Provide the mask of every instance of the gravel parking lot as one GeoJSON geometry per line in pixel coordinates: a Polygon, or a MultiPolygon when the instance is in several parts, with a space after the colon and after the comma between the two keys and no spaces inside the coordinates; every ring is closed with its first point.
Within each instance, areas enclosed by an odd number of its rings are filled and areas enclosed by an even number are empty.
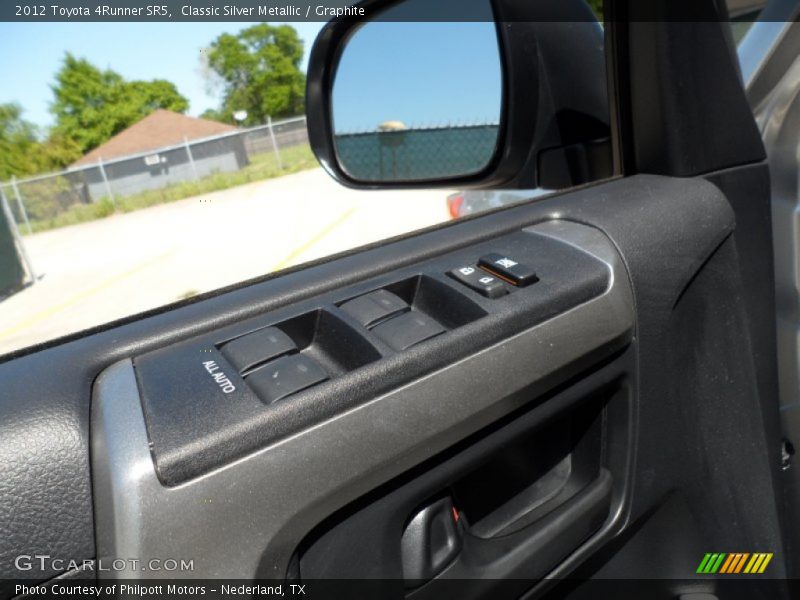
{"type": "Polygon", "coordinates": [[[361,192],[343,188],[320,169],[316,169],[95,221],[25,237],[25,242],[39,281],[0,302],[0,354],[77,331],[330,254],[438,223],[448,218],[444,190],[361,192]]]}

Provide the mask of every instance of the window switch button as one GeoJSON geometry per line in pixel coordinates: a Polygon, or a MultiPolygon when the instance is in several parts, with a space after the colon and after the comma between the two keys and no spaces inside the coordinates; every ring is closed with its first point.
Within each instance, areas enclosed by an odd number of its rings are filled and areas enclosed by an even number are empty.
{"type": "Polygon", "coordinates": [[[398,296],[386,290],[381,289],[350,300],[339,307],[364,326],[369,327],[390,316],[408,309],[408,305],[398,296]]]}
{"type": "Polygon", "coordinates": [[[483,295],[492,299],[500,297],[508,293],[505,284],[498,278],[475,266],[466,266],[449,271],[448,275],[463,284],[483,295]]]}
{"type": "Polygon", "coordinates": [[[402,351],[416,344],[447,331],[444,327],[433,319],[417,311],[410,311],[387,321],[374,328],[373,332],[393,349],[397,351],[402,351]]]}
{"type": "Polygon", "coordinates": [[[261,399],[270,404],[328,379],[328,375],[316,361],[302,354],[296,354],[277,359],[250,373],[245,380],[261,399]]]}
{"type": "Polygon", "coordinates": [[[274,327],[268,327],[235,339],[222,346],[221,352],[236,369],[241,373],[259,364],[296,350],[296,344],[282,331],[274,327]]]}
{"type": "Polygon", "coordinates": [[[479,265],[480,267],[519,287],[523,287],[535,283],[539,280],[534,270],[529,266],[511,257],[497,253],[491,253],[479,258],[479,265]]]}

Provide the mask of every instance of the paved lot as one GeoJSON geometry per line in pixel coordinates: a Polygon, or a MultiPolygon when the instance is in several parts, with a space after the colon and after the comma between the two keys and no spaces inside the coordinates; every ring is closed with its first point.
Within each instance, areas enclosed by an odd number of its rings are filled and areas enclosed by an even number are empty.
{"type": "Polygon", "coordinates": [[[404,191],[358,192],[339,186],[319,168],[101,220],[25,237],[25,242],[39,282],[0,302],[0,354],[93,326],[320,257],[441,222],[448,218],[444,190],[413,192],[404,191]]]}

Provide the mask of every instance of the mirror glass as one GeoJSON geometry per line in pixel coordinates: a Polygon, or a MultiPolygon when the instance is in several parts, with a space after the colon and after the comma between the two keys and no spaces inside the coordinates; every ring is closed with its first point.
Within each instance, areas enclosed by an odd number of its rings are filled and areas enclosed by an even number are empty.
{"type": "Polygon", "coordinates": [[[457,15],[463,14],[466,4],[472,14],[469,22],[414,22],[415,15],[430,13],[430,0],[407,0],[380,14],[378,20],[366,22],[354,32],[344,46],[334,80],[332,102],[335,149],[342,169],[353,179],[361,181],[419,181],[472,174],[483,170],[495,154],[502,104],[502,68],[496,28],[489,0],[447,0],[443,2],[457,15]]]}

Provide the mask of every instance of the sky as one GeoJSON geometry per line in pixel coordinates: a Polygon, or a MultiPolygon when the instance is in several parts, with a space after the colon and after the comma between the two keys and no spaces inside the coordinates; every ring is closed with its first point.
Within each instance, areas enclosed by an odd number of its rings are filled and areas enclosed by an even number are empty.
{"type": "Polygon", "coordinates": [[[334,85],[332,104],[335,132],[343,133],[373,130],[384,121],[401,121],[409,128],[451,124],[497,123],[501,112],[502,92],[502,69],[495,25],[487,22],[382,22],[366,24],[353,35],[341,56],[334,85]]]}
{"type": "MultiPolygon", "coordinates": [[[[208,108],[218,108],[220,93],[208,93],[206,82],[201,71],[200,50],[208,45],[222,32],[235,33],[252,24],[248,23],[175,22],[161,23],[17,23],[2,22],[0,26],[0,103],[17,102],[24,108],[23,117],[42,127],[53,125],[53,118],[48,109],[53,97],[50,87],[66,51],[87,59],[100,68],[111,68],[127,79],[165,79],[173,82],[190,103],[188,114],[196,117],[208,108]]],[[[315,38],[323,23],[292,23],[305,43],[305,53],[302,69],[306,69],[308,54],[315,38]]]]}

